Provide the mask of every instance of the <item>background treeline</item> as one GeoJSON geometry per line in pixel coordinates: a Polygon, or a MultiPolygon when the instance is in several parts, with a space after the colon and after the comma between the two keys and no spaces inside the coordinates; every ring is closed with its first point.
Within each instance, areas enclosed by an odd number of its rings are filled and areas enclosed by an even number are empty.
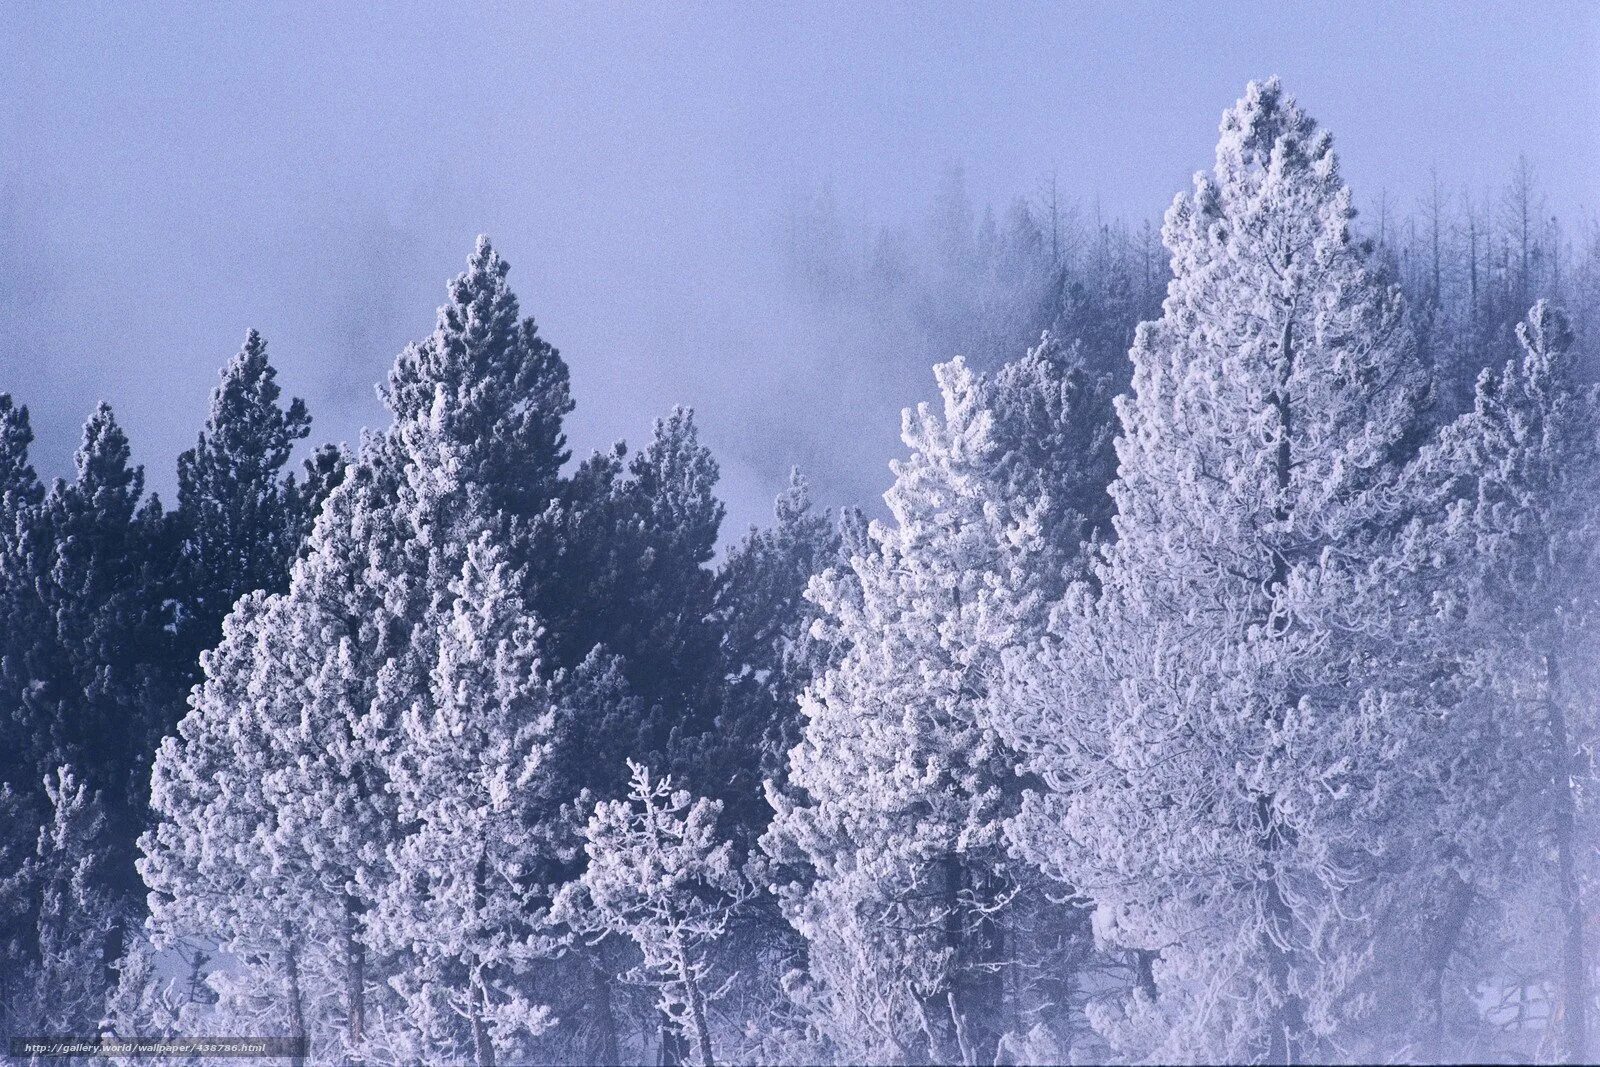
{"type": "Polygon", "coordinates": [[[45,487],[30,466],[27,408],[0,398],[0,1029],[9,1035],[281,1035],[305,1040],[313,1062],[1038,1062],[1584,1058],[1595,1053],[1595,518],[1600,422],[1586,345],[1600,301],[1600,230],[1551,220],[1525,167],[1488,203],[1438,193],[1416,214],[1355,216],[1326,135],[1270,80],[1225,113],[1215,167],[1172,205],[1161,229],[1089,221],[1055,198],[977,215],[952,174],[923,226],[857,233],[825,194],[796,210],[784,238],[798,291],[884,355],[874,373],[935,373],[939,402],[906,412],[884,520],[818,510],[798,473],[776,501],[774,523],[731,541],[719,559],[718,469],[687,410],[668,412],[641,449],[619,445],[574,462],[561,427],[574,406],[564,360],[519,308],[503,258],[481,238],[427,337],[401,352],[380,392],[392,421],[351,451],[325,445],[294,465],[312,419],[280,391],[258,334],[224,369],[196,447],[179,458],[176,507],[149,496],[110,408],[92,413],[72,478],[45,487]]]}

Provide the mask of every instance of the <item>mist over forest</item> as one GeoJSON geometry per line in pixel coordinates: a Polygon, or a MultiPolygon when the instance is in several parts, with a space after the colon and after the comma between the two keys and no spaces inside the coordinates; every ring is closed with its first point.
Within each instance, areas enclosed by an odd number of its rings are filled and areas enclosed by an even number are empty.
{"type": "MultiPolygon", "coordinates": [[[[1593,1062],[1600,1041],[1600,215],[1510,140],[1497,164],[1443,160],[1402,197],[1354,181],[1372,169],[1283,77],[1249,71],[1215,101],[1194,139],[1212,143],[1143,215],[1064,168],[995,176],[993,160],[919,155],[900,171],[891,208],[862,206],[869,174],[794,167],[718,231],[726,189],[691,205],[659,189],[637,202],[555,184],[533,213],[571,212],[538,249],[467,228],[429,292],[413,280],[482,191],[417,168],[442,207],[408,220],[363,192],[284,208],[306,228],[252,238],[164,349],[70,359],[125,311],[140,338],[156,315],[66,272],[86,176],[38,196],[73,136],[29,120],[39,143],[0,172],[0,284],[0,658],[0,1040],[18,1062],[205,1062],[225,1040],[288,1064],[880,1064],[1593,1062]],[[638,253],[570,281],[556,256],[589,224],[638,253]],[[291,340],[248,318],[200,376],[187,347],[219,318],[256,308],[291,340]],[[102,375],[129,404],[92,403],[82,424],[62,410],[102,375]],[[79,335],[61,331],[61,307],[94,292],[79,335]],[[210,390],[194,423],[175,397],[210,390]]],[[[238,226],[226,203],[197,193],[193,213],[120,204],[107,226],[238,226]]],[[[655,135],[555,116],[546,130],[621,154],[655,135]]],[[[690,164],[662,162],[662,185],[740,164],[676,135],[690,164]]],[[[151,234],[171,287],[217,264],[151,234]]],[[[639,113],[694,126],[708,105],[697,97],[639,113]]],[[[182,98],[173,114],[233,115],[243,104],[182,98]]],[[[738,73],[707,70],[717,100],[738,73]]],[[[28,64],[60,45],[41,32],[28,64]]]]}

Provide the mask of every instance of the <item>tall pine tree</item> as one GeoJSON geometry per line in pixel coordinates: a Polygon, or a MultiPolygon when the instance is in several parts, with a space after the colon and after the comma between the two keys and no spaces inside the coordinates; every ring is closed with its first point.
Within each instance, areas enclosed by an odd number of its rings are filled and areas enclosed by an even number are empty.
{"type": "Polygon", "coordinates": [[[1596,836],[1593,746],[1600,724],[1594,712],[1597,552],[1600,518],[1595,502],[1600,486],[1600,393],[1580,379],[1567,317],[1541,300],[1517,329],[1522,358],[1480,375],[1472,409],[1444,429],[1421,463],[1445,498],[1445,509],[1433,529],[1420,530],[1432,566],[1440,572],[1452,646],[1474,691],[1458,747],[1491,766],[1441,781],[1439,825],[1470,845],[1457,848],[1470,888],[1489,897],[1523,887],[1549,903],[1548,977],[1557,992],[1561,1057],[1578,1064],[1589,1059],[1593,985],[1589,926],[1600,868],[1588,843],[1596,836]]]}
{"type": "MultiPolygon", "coordinates": [[[[313,1049],[388,1050],[403,1058],[428,1050],[404,1012],[381,1012],[395,958],[372,955],[376,887],[384,885],[406,831],[394,778],[405,716],[429,688],[469,547],[486,534],[513,546],[519,526],[547,506],[565,451],[559,423],[571,406],[564,363],[520,311],[505,278],[509,266],[481,237],[464,273],[453,282],[433,334],[400,354],[383,393],[393,424],[365,442],[361,459],[326,500],[285,593],[249,600],[206,665],[206,678],[179,733],[164,746],[153,780],[160,825],[146,843],[145,878],[156,894],[156,933],[234,940],[242,933],[264,943],[262,981],[281,989],[308,949],[333,956],[341,988],[340,1033],[313,1033],[313,1049]],[[229,841],[239,823],[259,829],[229,841]]],[[[310,1022],[296,1009],[293,1026],[310,1022]]]]}
{"type": "Polygon", "coordinates": [[[302,531],[296,517],[296,486],[283,472],[296,442],[309,434],[310,418],[298,397],[285,406],[261,335],[251,329],[240,352],[224,368],[196,446],[179,456],[176,522],[181,543],[178,628],[184,690],[199,678],[198,652],[214,645],[220,636],[222,620],[242,594],[256,590],[283,591],[302,531]]]}
{"type": "Polygon", "coordinates": [[[818,1024],[846,1059],[992,1063],[1008,1021],[1005,987],[1019,957],[1007,931],[1033,879],[1007,856],[1002,830],[1016,800],[1016,755],[989,726],[986,706],[1004,649],[1038,636],[1052,597],[1071,573],[1093,524],[1078,509],[1093,502],[1104,460],[1071,444],[1096,441],[1096,430],[1075,425],[1092,406],[1093,382],[1048,339],[1026,359],[990,382],[958,361],[936,368],[944,407],[905,413],[903,437],[912,454],[894,465],[896,484],[886,496],[894,521],[871,526],[869,541],[847,564],[815,578],[809,594],[828,616],[821,627],[840,650],[838,662],[804,692],[805,734],[790,756],[791,795],[774,794],[777,813],[766,845],[792,879],[782,890],[786,914],[807,941],[818,1024]]]}
{"type": "MultiPolygon", "coordinates": [[[[100,796],[106,825],[107,854],[102,869],[106,889],[125,910],[136,909],[140,888],[134,868],[135,843],[146,822],[149,767],[162,726],[163,671],[169,660],[163,575],[159,574],[156,550],[166,533],[166,519],[153,496],[142,504],[143,468],[132,465],[129,443],[108,405],[102,403],[86,422],[83,441],[74,458],[76,479],[55,482],[35,519],[23,568],[35,575],[43,639],[37,650],[28,700],[33,703],[35,720],[51,732],[63,760],[71,762],[85,787],[100,796]]],[[[120,925],[108,950],[108,962],[120,952],[120,925]]]]}
{"type": "Polygon", "coordinates": [[[1176,272],[1160,320],[1141,326],[1133,351],[1133,394],[1120,400],[1115,539],[1060,613],[1059,636],[1038,656],[1019,658],[998,724],[1051,789],[1033,794],[1012,838],[1044,870],[1093,901],[1098,937],[1110,947],[1159,954],[1153,973],[1121,1012],[1101,1012],[1100,1027],[1133,1056],[1300,1061],[1358,1004],[1344,994],[1362,962],[1358,886],[1370,886],[1387,848],[1383,822],[1403,806],[1405,733],[1427,718],[1385,685],[1385,649],[1371,639],[1387,610],[1383,589],[1365,578],[1406,513],[1396,488],[1426,392],[1395,294],[1371,280],[1329,137],[1271,81],[1254,85],[1223,118],[1215,168],[1169,209],[1163,233],[1176,272]]]}

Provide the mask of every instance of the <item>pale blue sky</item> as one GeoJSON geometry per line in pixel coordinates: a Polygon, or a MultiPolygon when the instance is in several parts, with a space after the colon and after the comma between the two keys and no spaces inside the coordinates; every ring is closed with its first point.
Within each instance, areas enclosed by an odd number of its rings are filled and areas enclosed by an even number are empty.
{"type": "MultiPolygon", "coordinates": [[[[370,390],[401,346],[431,328],[434,307],[481,230],[512,260],[514,288],[572,365],[579,407],[570,429],[580,450],[646,434],[651,416],[678,402],[695,403],[724,467],[736,523],[760,518],[782,469],[819,446],[799,431],[786,455],[754,454],[740,428],[765,417],[819,343],[774,294],[769,236],[790,197],[827,179],[852,217],[891,222],[925,202],[940,171],[959,162],[978,201],[1034,192],[1053,170],[1066,194],[1098,201],[1105,214],[1154,218],[1210,157],[1218,117],[1251,77],[1275,72],[1336,138],[1360,200],[1415,203],[1435,166],[1449,183],[1485,190],[1497,185],[1520,153],[1532,162],[1553,209],[1569,219],[1600,205],[1600,2],[1565,3],[609,5],[7,3],[0,15],[0,383],[35,409],[41,469],[60,472],[84,414],[102,396],[116,404],[157,487],[170,487],[172,458],[195,434],[214,375],[252,325],[264,331],[287,388],[308,398],[320,438],[349,439],[380,416],[370,390]]],[[[818,440],[865,432],[824,404],[814,418],[818,440]]],[[[893,425],[869,431],[862,462],[886,462],[893,425]]]]}

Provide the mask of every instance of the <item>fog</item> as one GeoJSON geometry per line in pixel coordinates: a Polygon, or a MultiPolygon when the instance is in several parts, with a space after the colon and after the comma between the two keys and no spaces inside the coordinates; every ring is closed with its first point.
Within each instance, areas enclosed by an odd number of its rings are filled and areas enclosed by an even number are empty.
{"type": "Polygon", "coordinates": [[[33,407],[41,472],[63,474],[83,417],[100,397],[114,403],[155,488],[170,498],[173,456],[192,442],[218,369],[252,326],[264,332],[287,391],[305,397],[316,420],[311,440],[353,440],[381,414],[372,389],[404,343],[429,331],[446,283],[485,231],[513,264],[512,286],[571,365],[578,408],[568,425],[576,453],[647,435],[652,418],[679,403],[694,405],[721,464],[731,532],[763,519],[792,462],[811,471],[826,502],[868,502],[888,484],[899,408],[932,391],[924,368],[950,351],[874,352],[891,336],[858,319],[818,313],[785,277],[784,222],[796,205],[828,189],[852,231],[918,221],[952,167],[961,166],[974,209],[1045,196],[1051,181],[1083,214],[1154,221],[1194,170],[1209,165],[1217,118],[1249,78],[1275,72],[1338,139],[1347,176],[1365,205],[1416,206],[1439,169],[1464,190],[1492,189],[1520,156],[1535,170],[1551,213],[1578,220],[1595,207],[1600,9],[1589,3],[1415,6],[1300,4],[1284,12],[1224,3],[943,9],[870,5],[640,7],[631,5],[276,5],[251,11],[158,5],[11,4],[1,12],[0,131],[0,386],[33,407]]]}

